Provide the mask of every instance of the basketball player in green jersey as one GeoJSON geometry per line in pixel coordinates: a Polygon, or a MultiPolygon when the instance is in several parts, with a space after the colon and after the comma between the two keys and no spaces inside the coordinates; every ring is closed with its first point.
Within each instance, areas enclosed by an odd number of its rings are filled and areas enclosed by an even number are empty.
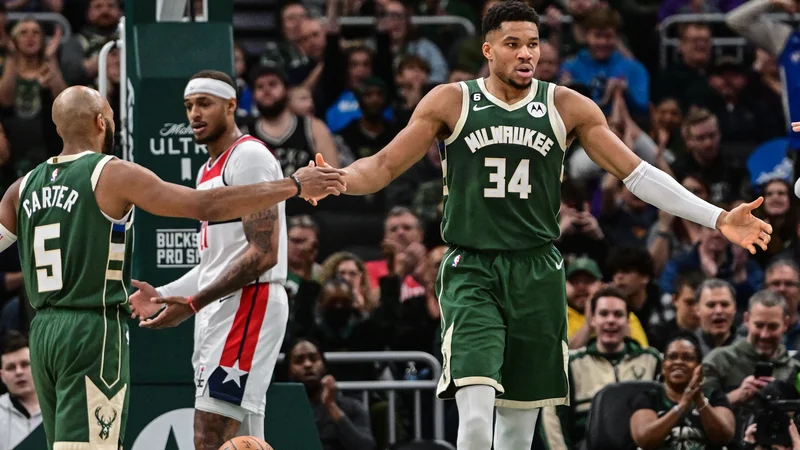
{"type": "Polygon", "coordinates": [[[552,243],[559,235],[560,184],[565,150],[577,139],[596,163],[620,179],[640,198],[672,214],[721,231],[731,241],[755,253],[755,246],[766,248],[771,227],[750,215],[762,199],[727,212],[698,199],[665,173],[643,162],[610,131],[602,111],[590,100],[569,89],[532,78],[539,58],[539,19],[535,11],[518,0],[506,0],[491,7],[483,21],[484,43],[481,48],[489,64],[489,78],[437,86],[421,100],[408,124],[387,147],[372,157],[361,159],[346,168],[347,195],[366,195],[380,190],[422,158],[436,138],[443,140],[444,208],[441,232],[450,247],[441,264],[435,289],[442,312],[443,364],[438,394],[442,399],[455,397],[460,416],[457,442],[459,450],[488,450],[492,445],[492,423],[495,406],[497,414],[493,443],[496,450],[530,449],[539,407],[568,404],[567,363],[568,359],[564,261],[552,243]]]}
{"type": "MultiPolygon", "coordinates": [[[[268,208],[298,194],[313,198],[343,190],[340,171],[309,167],[295,172],[294,179],[201,191],[165,182],[141,166],[106,155],[113,146],[113,111],[97,91],[83,87],[71,87],[58,96],[53,105],[53,119],[64,144],[62,153],[42,164],[12,185],[0,201],[0,251],[17,240],[27,295],[37,313],[31,327],[30,346],[33,375],[50,450],[117,450],[124,439],[129,392],[128,307],[127,301],[131,283],[132,230],[133,204],[155,215],[222,221],[242,217],[268,208]]],[[[208,114],[228,114],[232,123],[236,104],[233,100],[208,114]]],[[[240,137],[230,133],[231,144],[240,137]]]]}

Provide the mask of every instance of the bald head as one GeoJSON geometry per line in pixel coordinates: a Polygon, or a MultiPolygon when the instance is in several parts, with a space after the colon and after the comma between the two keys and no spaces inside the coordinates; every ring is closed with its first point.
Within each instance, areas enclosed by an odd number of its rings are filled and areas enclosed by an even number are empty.
{"type": "Polygon", "coordinates": [[[55,99],[52,109],[52,116],[58,132],[64,141],[65,149],[72,145],[79,145],[88,146],[95,151],[108,153],[110,149],[107,142],[109,134],[112,139],[111,147],[113,144],[113,127],[112,123],[113,113],[108,103],[98,91],[84,86],[74,86],[66,89],[55,99]]]}

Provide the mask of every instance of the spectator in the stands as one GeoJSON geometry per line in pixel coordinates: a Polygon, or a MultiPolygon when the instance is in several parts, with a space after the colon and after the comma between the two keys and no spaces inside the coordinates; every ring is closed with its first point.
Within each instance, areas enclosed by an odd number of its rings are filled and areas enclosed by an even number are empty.
{"type": "Polygon", "coordinates": [[[386,83],[378,77],[373,76],[365,79],[355,92],[362,115],[360,119],[354,120],[337,134],[341,137],[348,149],[349,157],[347,161],[342,161],[343,166],[355,160],[373,155],[382,149],[392,140],[399,130],[383,115],[387,106],[389,97],[386,83]]]}
{"type": "Polygon", "coordinates": [[[561,65],[559,53],[557,48],[548,42],[540,42],[540,57],[535,69],[535,78],[542,81],[557,83],[560,76],[561,65]]]}
{"type": "MultiPolygon", "coordinates": [[[[332,21],[326,27],[320,19],[304,19],[300,25],[297,47],[303,54],[306,60],[300,65],[293,68],[287,72],[288,80],[291,85],[303,85],[311,89],[317,88],[324,71],[324,59],[328,44],[338,47],[339,31],[338,16],[332,16],[327,19],[332,21]]],[[[328,9],[335,6],[337,2],[332,2],[328,9]]],[[[333,51],[338,51],[338,48],[333,51]]]]}
{"type": "Polygon", "coordinates": [[[265,49],[260,58],[260,65],[272,64],[282,68],[284,71],[289,72],[307,63],[308,59],[303,54],[299,47],[300,36],[300,27],[303,21],[309,18],[308,12],[302,4],[295,0],[290,0],[282,4],[280,11],[280,21],[281,35],[279,40],[267,42],[265,49]]]}
{"type": "Polygon", "coordinates": [[[287,354],[288,364],[288,381],[300,383],[304,385],[311,405],[323,450],[375,450],[375,443],[371,430],[369,413],[360,401],[341,395],[338,391],[335,378],[328,374],[327,364],[320,348],[308,339],[300,339],[292,344],[287,354]]]}
{"type": "MultiPolygon", "coordinates": [[[[580,257],[567,262],[566,277],[567,310],[569,347],[573,349],[585,346],[593,336],[592,321],[593,315],[591,299],[602,286],[602,274],[598,265],[594,260],[584,257],[580,257]]],[[[642,346],[648,346],[648,340],[640,322],[634,313],[628,312],[628,335],[642,346]]]]}
{"type": "Polygon", "coordinates": [[[724,390],[737,416],[738,436],[742,436],[746,422],[757,406],[753,397],[773,380],[789,382],[794,386],[800,367],[800,359],[792,358],[783,344],[783,335],[786,330],[787,304],[779,294],[765,290],[759,292],[751,297],[744,318],[748,332],[747,338],[738,340],[734,344],[719,348],[707,355],[703,362],[706,387],[724,390]],[[757,362],[767,362],[772,364],[772,376],[755,378],[754,374],[757,362]]]}
{"type": "Polygon", "coordinates": [[[735,418],[730,405],[721,386],[711,386],[703,381],[703,369],[701,364],[704,354],[692,335],[680,334],[673,337],[668,341],[662,369],[663,383],[656,388],[642,393],[633,399],[631,403],[635,411],[630,420],[630,427],[632,438],[638,447],[646,449],[722,448],[730,442],[735,432],[735,418]]]}
{"type": "Polygon", "coordinates": [[[234,50],[234,67],[236,76],[237,92],[237,118],[250,117],[257,114],[257,110],[253,106],[253,92],[246,78],[248,71],[248,56],[242,46],[238,43],[234,43],[233,52],[234,50]]]}
{"type": "Polygon", "coordinates": [[[590,301],[594,312],[591,322],[594,337],[590,339],[586,346],[570,352],[568,368],[570,400],[569,406],[545,407],[543,411],[545,434],[549,444],[549,448],[576,449],[582,448],[592,400],[596,393],[605,387],[616,382],[639,380],[653,381],[661,373],[661,356],[657,350],[641,346],[635,341],[627,337],[628,321],[628,305],[622,292],[614,288],[603,288],[596,292],[590,301]]]}
{"type": "Polygon", "coordinates": [[[700,321],[700,327],[697,331],[697,335],[702,349],[705,354],[716,348],[727,346],[735,342],[738,338],[733,325],[737,313],[736,300],[736,292],[729,282],[715,278],[705,280],[697,289],[698,301],[698,314],[700,321]]]}
{"type": "Polygon", "coordinates": [[[668,151],[670,155],[667,162],[673,163],[676,154],[681,154],[685,152],[685,145],[682,139],[681,132],[681,124],[683,120],[683,114],[679,103],[676,98],[667,96],[660,99],[653,99],[650,109],[650,127],[648,134],[652,140],[659,145],[663,145],[668,151]]]}
{"type": "Polygon", "coordinates": [[[382,246],[384,258],[379,260],[367,261],[366,266],[370,284],[373,288],[378,286],[381,278],[391,273],[404,273],[408,274],[403,279],[403,288],[401,292],[400,302],[415,296],[424,295],[425,287],[416,279],[422,276],[415,277],[411,274],[423,275],[426,264],[425,256],[427,252],[422,242],[423,238],[423,230],[419,219],[409,208],[398,206],[393,208],[387,213],[384,225],[384,232],[382,246]]]}
{"type": "MultiPolygon", "coordinates": [[[[242,126],[250,134],[266,143],[280,163],[287,177],[313,160],[316,153],[322,154],[328,164],[339,168],[338,153],[331,133],[323,121],[313,117],[299,116],[291,111],[288,102],[288,89],[285,72],[275,66],[259,66],[252,71],[250,79],[253,86],[253,96],[255,105],[260,113],[259,117],[242,126]]],[[[299,197],[286,202],[286,215],[310,213],[314,208],[299,197]]]]}
{"type": "MultiPolygon", "coordinates": [[[[673,256],[691,251],[694,246],[700,241],[702,226],[695,223],[662,211],[658,211],[658,219],[651,227],[647,241],[647,246],[653,260],[656,273],[661,273],[666,264],[673,256]]],[[[704,180],[697,175],[687,175],[681,180],[681,184],[693,194],[706,201],[709,197],[709,189],[704,180]]]]}
{"type": "Polygon", "coordinates": [[[42,423],[41,411],[30,369],[31,362],[27,339],[19,333],[14,332],[4,335],[0,341],[0,379],[9,392],[0,397],[0,427],[3,431],[0,435],[0,450],[12,450],[42,423]]]}
{"type": "Polygon", "coordinates": [[[602,211],[599,218],[604,233],[607,237],[611,246],[622,245],[636,245],[644,247],[650,227],[656,221],[658,210],[637,197],[626,188],[620,181],[607,173],[603,178],[602,188],[603,196],[602,211]]]}
{"type": "Polygon", "coordinates": [[[682,133],[687,149],[687,154],[675,162],[672,167],[676,178],[680,179],[689,174],[702,174],[709,185],[710,191],[709,201],[716,204],[727,204],[737,199],[741,186],[746,179],[745,171],[735,165],[735,161],[720,149],[721,134],[717,117],[706,109],[696,109],[689,112],[682,125],[682,133]]]}
{"type": "Polygon", "coordinates": [[[435,83],[442,83],[446,81],[449,70],[448,65],[440,49],[432,42],[426,38],[420,37],[411,23],[411,15],[404,4],[399,1],[392,0],[387,3],[384,12],[388,18],[388,29],[391,41],[391,49],[396,58],[411,54],[419,56],[427,62],[430,67],[430,80],[435,83]]]}
{"type": "Polygon", "coordinates": [[[661,305],[661,294],[656,283],[652,282],[654,277],[652,260],[646,249],[640,246],[623,246],[612,248],[606,266],[611,277],[612,285],[619,289],[625,295],[628,302],[628,310],[637,316],[645,330],[650,330],[653,326],[666,322],[661,305]]]}
{"type": "Polygon", "coordinates": [[[95,85],[97,81],[100,50],[108,41],[115,38],[119,21],[123,14],[119,0],[91,0],[87,12],[87,22],[82,29],[64,42],[60,57],[64,78],[68,85],[95,85]]]}
{"type": "Polygon", "coordinates": [[[680,106],[683,111],[688,111],[688,106],[700,99],[707,99],[714,95],[709,85],[707,71],[711,63],[712,49],[711,41],[712,31],[708,24],[702,23],[687,23],[679,27],[679,61],[660,71],[654,83],[653,96],[657,98],[673,97],[679,100],[680,106]]]}
{"type": "Polygon", "coordinates": [[[310,216],[300,215],[288,218],[287,230],[288,238],[287,254],[288,264],[287,290],[290,294],[295,293],[303,280],[313,280],[318,278],[321,268],[316,262],[319,245],[319,226],[310,216]]]}
{"type": "Polygon", "coordinates": [[[471,72],[465,67],[455,66],[449,75],[448,82],[452,83],[471,80],[477,78],[477,76],[475,73],[471,72]]]}
{"type": "Polygon", "coordinates": [[[671,335],[681,332],[690,333],[695,335],[699,333],[700,323],[699,308],[697,296],[697,290],[704,279],[703,275],[695,271],[679,275],[675,282],[675,293],[671,297],[671,305],[674,310],[674,317],[665,323],[658,324],[649,329],[648,337],[650,345],[663,352],[666,350],[666,344],[671,335]]]}
{"type": "Polygon", "coordinates": [[[413,112],[423,97],[432,87],[430,81],[431,69],[427,61],[416,55],[407,55],[401,59],[397,68],[395,81],[398,91],[398,103],[395,109],[397,114],[397,124],[403,126],[408,123],[413,112]]]}
{"type": "Polygon", "coordinates": [[[610,113],[614,95],[617,90],[621,91],[631,115],[635,117],[646,114],[649,106],[649,75],[641,63],[622,54],[617,48],[619,31],[622,25],[619,13],[608,7],[597,7],[587,14],[582,23],[586,30],[587,48],[581,51],[574,57],[564,62],[562,66],[562,81],[577,82],[591,87],[592,91],[591,97],[606,113],[610,113]]]}
{"type": "Polygon", "coordinates": [[[556,242],[556,246],[563,255],[586,255],[595,260],[604,261],[607,255],[608,244],[597,218],[592,214],[585,188],[566,178],[562,184],[562,200],[559,218],[560,222],[560,235],[556,242]]]}
{"type": "Polygon", "coordinates": [[[765,273],[765,288],[781,295],[786,302],[788,311],[787,330],[784,336],[784,343],[788,350],[800,350],[800,320],[798,308],[800,307],[800,270],[797,264],[793,259],[783,258],[775,261],[766,268],[765,273]]]}
{"type": "Polygon", "coordinates": [[[369,284],[365,265],[362,259],[356,255],[350,252],[340,251],[329,256],[322,265],[319,275],[320,282],[324,283],[335,278],[342,279],[350,283],[354,293],[355,303],[356,307],[360,312],[368,314],[374,311],[378,304],[377,293],[369,284]]]}
{"type": "MultiPolygon", "coordinates": [[[[289,109],[298,116],[308,117],[315,115],[315,106],[312,93],[308,88],[302,85],[291,87],[289,93],[289,109]]],[[[342,162],[340,159],[340,165],[342,162]]]]}
{"type": "Polygon", "coordinates": [[[59,13],[63,8],[64,0],[5,0],[5,5],[9,10],[17,12],[52,12],[59,13]]]}
{"type": "Polygon", "coordinates": [[[54,36],[46,43],[42,27],[35,19],[25,19],[16,23],[10,32],[15,51],[7,57],[3,73],[0,79],[0,107],[7,108],[12,112],[4,118],[3,124],[10,147],[16,176],[21,177],[44,160],[61,152],[61,140],[50,117],[52,102],[67,86],[62,75],[57,58],[61,37],[61,29],[57,28],[54,36]]]}
{"type": "Polygon", "coordinates": [[[665,0],[659,10],[658,16],[659,22],[672,15],[679,14],[693,14],[712,13],[727,12],[735,8],[747,0],[704,0],[698,1],[694,0],[665,0]]]}
{"type": "Polygon", "coordinates": [[[758,252],[754,257],[764,268],[771,259],[790,248],[797,239],[798,222],[792,186],[786,179],[774,179],[760,186],[760,191],[764,199],[763,205],[756,212],[759,216],[773,227],[770,243],[766,252],[758,252]]]}
{"type": "Polygon", "coordinates": [[[763,279],[763,271],[746,250],[730,244],[718,230],[703,227],[701,230],[699,243],[691,251],[676,255],[666,264],[660,280],[661,289],[666,292],[673,293],[674,281],[678,274],[688,271],[700,271],[709,278],[719,278],[730,283],[735,287],[736,297],[736,302],[743,309],[751,295],[758,291],[761,287],[763,279]]]}

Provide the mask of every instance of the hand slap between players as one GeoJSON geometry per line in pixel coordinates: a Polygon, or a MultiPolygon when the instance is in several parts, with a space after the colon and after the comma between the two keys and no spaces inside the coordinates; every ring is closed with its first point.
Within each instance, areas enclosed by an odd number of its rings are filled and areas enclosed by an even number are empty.
{"type": "Polygon", "coordinates": [[[155,329],[159,329],[175,327],[193,315],[194,311],[189,304],[189,299],[182,297],[159,297],[155,298],[151,298],[151,302],[157,304],[165,304],[166,306],[155,318],[143,320],[139,323],[140,327],[155,329]]]}
{"type": "Polygon", "coordinates": [[[753,216],[752,212],[760,206],[763,202],[763,197],[760,197],[754,201],[749,203],[743,203],[729,212],[723,212],[718,221],[718,229],[729,241],[746,249],[752,254],[756,253],[756,244],[766,251],[771,238],[772,226],[769,224],[753,216]]]}
{"type": "Polygon", "coordinates": [[[325,163],[317,165],[314,161],[310,161],[308,166],[302,168],[296,171],[293,176],[300,182],[301,188],[300,196],[313,204],[329,195],[335,195],[337,196],[346,191],[346,186],[341,177],[347,173],[341,169],[336,169],[331,167],[325,163]]]}

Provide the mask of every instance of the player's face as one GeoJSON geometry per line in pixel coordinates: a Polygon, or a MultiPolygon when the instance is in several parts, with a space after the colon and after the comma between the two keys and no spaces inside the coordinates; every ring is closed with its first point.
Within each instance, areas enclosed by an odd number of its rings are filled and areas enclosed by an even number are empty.
{"type": "Polygon", "coordinates": [[[5,354],[0,357],[0,377],[10,393],[16,397],[27,395],[35,392],[34,384],[32,378],[30,368],[30,353],[28,348],[24,348],[13,352],[5,354]]]}
{"type": "Polygon", "coordinates": [[[614,297],[606,296],[598,299],[592,318],[591,324],[597,335],[598,341],[609,347],[616,347],[623,343],[627,330],[627,326],[628,322],[626,304],[624,300],[614,297]]]}
{"type": "Polygon", "coordinates": [[[735,301],[730,292],[726,287],[719,287],[721,288],[705,289],[700,293],[698,314],[703,331],[711,335],[723,335],[730,331],[736,311],[735,301]]]}
{"type": "Polygon", "coordinates": [[[227,102],[223,99],[206,94],[196,94],[186,97],[184,102],[187,114],[195,139],[198,144],[205,144],[217,140],[225,131],[227,127],[227,102]]]}
{"type": "Polygon", "coordinates": [[[673,298],[673,304],[678,318],[681,324],[689,328],[689,332],[695,330],[700,324],[700,318],[698,312],[698,302],[695,294],[695,290],[688,286],[684,285],[680,290],[673,298]]]}
{"type": "Polygon", "coordinates": [[[318,386],[325,370],[319,349],[313,344],[307,341],[302,341],[295,345],[291,352],[289,364],[289,376],[291,380],[300,382],[309,387],[314,387],[318,386]]]}
{"type": "Polygon", "coordinates": [[[267,119],[275,118],[286,110],[288,103],[288,93],[284,82],[276,75],[269,74],[260,77],[256,80],[254,88],[253,96],[261,116],[267,119]]]}
{"type": "Polygon", "coordinates": [[[540,54],[539,41],[539,31],[537,25],[531,22],[504,22],[499,30],[492,31],[487,36],[487,41],[483,45],[483,53],[488,61],[490,72],[496,76],[503,82],[517,89],[527,89],[532,83],[535,68],[538,63],[540,54]]]}
{"type": "Polygon", "coordinates": [[[699,363],[698,352],[696,347],[690,342],[686,340],[675,340],[669,344],[665,352],[664,362],[662,368],[662,374],[666,382],[672,386],[683,388],[689,383],[693,375],[693,372],[699,363]]]}

